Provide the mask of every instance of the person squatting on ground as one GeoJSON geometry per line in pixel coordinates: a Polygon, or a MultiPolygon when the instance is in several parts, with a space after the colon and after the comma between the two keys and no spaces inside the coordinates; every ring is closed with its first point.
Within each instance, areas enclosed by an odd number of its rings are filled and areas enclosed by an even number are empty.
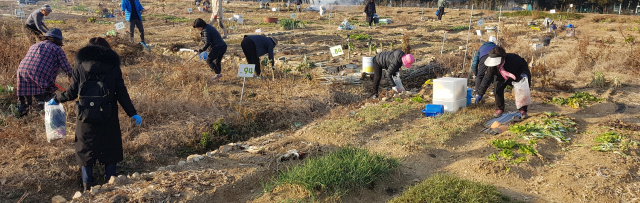
{"type": "Polygon", "coordinates": [[[476,77],[475,78],[475,90],[478,90],[482,81],[486,71],[486,67],[487,66],[480,66],[485,68],[485,69],[478,69],[480,59],[484,56],[488,54],[493,48],[497,46],[495,43],[497,40],[494,36],[490,36],[488,42],[483,43],[476,53],[475,53],[471,66],[471,70],[476,77]]]}
{"type": "Polygon", "coordinates": [[[366,20],[369,24],[369,29],[371,29],[371,26],[373,22],[373,17],[376,13],[376,11],[375,4],[373,0],[369,0],[366,6],[365,7],[364,12],[366,16],[366,20]]]}
{"type": "Polygon", "coordinates": [[[227,38],[227,30],[224,25],[223,22],[223,13],[222,0],[212,0],[212,14],[209,23],[210,25],[214,25],[216,21],[220,24],[219,25],[223,32],[222,39],[227,38]]]}
{"type": "Polygon", "coordinates": [[[79,50],[76,58],[70,86],[67,91],[60,93],[50,100],[47,104],[55,105],[76,99],[76,113],[78,114],[76,122],[75,143],[76,161],[81,167],[83,186],[85,191],[98,184],[93,175],[93,167],[97,161],[105,165],[105,180],[116,175],[116,163],[123,161],[123,151],[117,103],[122,107],[126,114],[134,119],[136,125],[141,125],[142,119],[137,113],[132,103],[123,79],[120,67],[120,59],[116,52],[112,50],[104,38],[92,38],[88,46],[79,50]]]}
{"type": "Polygon", "coordinates": [[[221,70],[221,61],[223,57],[227,50],[227,45],[222,38],[220,34],[214,27],[206,23],[202,18],[197,18],[194,22],[193,27],[201,31],[201,37],[204,44],[202,48],[198,50],[198,54],[199,53],[206,51],[210,52],[206,60],[210,68],[214,71],[216,75],[211,80],[215,80],[222,77],[221,70]]]}
{"type": "Polygon", "coordinates": [[[414,57],[410,54],[406,54],[402,51],[397,50],[395,51],[385,51],[378,54],[373,58],[373,65],[374,75],[372,91],[373,93],[372,98],[378,98],[378,88],[381,80],[382,74],[383,69],[387,69],[386,76],[390,82],[394,86],[393,89],[397,92],[401,92],[405,90],[396,88],[397,84],[393,81],[392,76],[399,72],[402,65],[408,68],[411,68],[411,66],[415,61],[414,57]]]}
{"type": "Polygon", "coordinates": [[[141,43],[146,46],[144,35],[144,29],[143,27],[141,13],[145,11],[145,10],[138,0],[121,0],[122,15],[126,15],[126,19],[129,23],[130,38],[133,43],[134,41],[134,28],[137,27],[140,33],[141,43]]]}
{"type": "Polygon", "coordinates": [[[62,48],[63,44],[62,31],[56,28],[52,28],[42,37],[42,41],[31,46],[26,55],[21,61],[17,70],[17,95],[19,100],[18,105],[19,117],[27,115],[29,111],[29,107],[33,105],[32,97],[35,97],[37,104],[35,111],[43,110],[45,102],[53,97],[57,89],[55,82],[60,68],[69,76],[71,77],[72,69],[62,48]]]}
{"type": "Polygon", "coordinates": [[[241,46],[245,56],[248,64],[255,64],[255,76],[258,78],[264,78],[264,76],[261,76],[260,62],[259,57],[268,54],[268,58],[271,62],[272,69],[275,70],[274,63],[274,53],[273,51],[278,42],[275,38],[271,37],[267,37],[262,35],[245,35],[243,41],[241,42],[241,46]]]}
{"type": "Polygon", "coordinates": [[[437,14],[438,20],[442,20],[441,19],[444,14],[444,7],[445,7],[447,2],[445,1],[447,0],[438,0],[437,4],[438,8],[437,14]]]}
{"type": "MultiPolygon", "coordinates": [[[[495,88],[495,100],[497,109],[495,115],[497,117],[501,116],[505,109],[504,98],[504,91],[507,86],[513,86],[512,83],[520,80],[526,78],[531,85],[531,74],[526,61],[516,54],[510,53],[507,54],[503,47],[497,46],[490,51],[488,55],[483,56],[480,60],[479,70],[486,69],[486,73],[479,88],[476,95],[475,103],[479,103],[482,99],[484,94],[495,78],[494,86],[495,88]]],[[[527,106],[522,106],[520,109],[521,118],[527,118],[527,106]]]]}
{"type": "Polygon", "coordinates": [[[26,21],[25,27],[29,32],[29,37],[32,43],[34,43],[41,37],[43,33],[47,33],[48,29],[44,23],[44,16],[48,16],[52,11],[51,7],[49,5],[45,5],[39,9],[33,11],[28,17],[26,21]]]}

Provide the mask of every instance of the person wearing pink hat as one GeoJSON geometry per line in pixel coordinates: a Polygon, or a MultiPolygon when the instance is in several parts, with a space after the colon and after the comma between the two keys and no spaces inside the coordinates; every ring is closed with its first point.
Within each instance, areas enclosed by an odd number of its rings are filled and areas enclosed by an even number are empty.
{"type": "Polygon", "coordinates": [[[400,69],[403,65],[408,68],[411,68],[411,66],[415,61],[414,57],[410,54],[406,54],[402,51],[397,50],[393,51],[385,51],[380,53],[373,58],[374,82],[373,80],[372,98],[378,98],[378,90],[380,82],[382,75],[383,69],[387,69],[385,76],[390,82],[394,87],[393,89],[399,93],[405,90],[401,88],[398,88],[395,82],[393,81],[392,76],[398,73],[400,69]]]}

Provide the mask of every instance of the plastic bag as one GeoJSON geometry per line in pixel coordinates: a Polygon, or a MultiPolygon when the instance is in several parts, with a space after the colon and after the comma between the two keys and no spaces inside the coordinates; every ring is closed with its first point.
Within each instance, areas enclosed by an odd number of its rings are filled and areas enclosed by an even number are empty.
{"type": "Polygon", "coordinates": [[[53,105],[45,104],[45,124],[47,141],[50,142],[58,140],[65,138],[67,133],[66,130],[66,114],[64,108],[61,104],[53,105]]]}
{"type": "Polygon", "coordinates": [[[527,78],[523,78],[518,82],[513,82],[513,87],[515,98],[516,107],[519,109],[524,106],[526,106],[532,104],[531,97],[531,95],[529,85],[527,78]]]}
{"type": "Polygon", "coordinates": [[[405,90],[400,79],[400,74],[398,71],[397,75],[392,76],[392,78],[395,84],[396,84],[396,89],[399,91],[397,92],[401,92],[405,90]]]}

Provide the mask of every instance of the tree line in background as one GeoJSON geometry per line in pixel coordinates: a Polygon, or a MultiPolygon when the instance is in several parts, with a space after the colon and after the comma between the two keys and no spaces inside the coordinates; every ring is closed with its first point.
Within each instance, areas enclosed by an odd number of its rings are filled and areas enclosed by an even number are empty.
{"type": "MultiPolygon", "coordinates": [[[[618,13],[618,9],[622,8],[620,14],[636,14],[638,6],[640,6],[640,0],[511,0],[507,1],[503,0],[472,0],[468,1],[462,0],[448,0],[448,7],[455,8],[465,8],[467,5],[469,9],[471,4],[475,4],[475,8],[480,8],[496,10],[501,5],[503,6],[503,10],[526,9],[526,4],[531,5],[531,9],[536,10],[545,10],[556,9],[557,12],[564,12],[595,13],[618,13]],[[573,3],[573,7],[569,6],[573,3]]],[[[408,6],[433,7],[437,7],[437,0],[374,0],[377,6],[387,6],[390,4],[395,7],[408,6]]],[[[363,2],[365,3],[369,1],[368,0],[363,2]]]]}

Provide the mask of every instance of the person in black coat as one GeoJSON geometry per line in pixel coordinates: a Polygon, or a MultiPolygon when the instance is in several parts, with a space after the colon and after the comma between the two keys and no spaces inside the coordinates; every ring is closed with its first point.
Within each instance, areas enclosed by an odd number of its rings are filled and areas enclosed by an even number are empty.
{"type": "Polygon", "coordinates": [[[369,0],[366,6],[365,7],[364,13],[366,14],[366,20],[369,24],[369,29],[371,29],[371,26],[373,21],[373,17],[376,13],[376,11],[375,4],[373,0],[369,0]]]}
{"type": "MultiPolygon", "coordinates": [[[[497,117],[501,116],[505,108],[504,99],[504,91],[507,86],[513,86],[512,83],[520,80],[526,78],[531,85],[531,73],[525,60],[516,54],[510,53],[507,54],[503,47],[497,46],[490,51],[488,55],[483,56],[480,60],[480,65],[479,69],[486,71],[476,95],[475,103],[479,103],[482,99],[484,94],[494,80],[495,100],[497,108],[495,115],[497,117]]],[[[523,119],[527,117],[527,106],[524,106],[519,109],[521,116],[523,119]]]]}
{"type": "MultiPolygon", "coordinates": [[[[373,93],[372,98],[377,98],[378,94],[378,90],[382,75],[383,69],[387,69],[386,75],[385,75],[393,86],[397,84],[393,81],[392,76],[398,73],[400,69],[403,65],[408,68],[411,68],[411,66],[415,61],[414,57],[410,54],[406,54],[402,51],[397,50],[395,51],[385,51],[380,53],[373,58],[373,65],[374,75],[372,91],[373,93]]],[[[398,89],[396,87],[392,87],[395,91],[400,92],[405,91],[402,89],[398,89]]]]}
{"type": "Polygon", "coordinates": [[[95,77],[100,78],[106,88],[108,93],[103,102],[107,102],[111,107],[108,118],[104,122],[98,123],[89,123],[82,119],[84,116],[77,112],[82,112],[80,100],[76,102],[76,112],[78,114],[76,122],[75,143],[76,159],[78,164],[81,165],[83,185],[85,190],[97,184],[93,177],[93,167],[97,161],[105,165],[105,177],[109,178],[116,175],[116,163],[123,161],[123,150],[120,127],[118,116],[118,110],[116,102],[120,104],[128,116],[132,117],[137,125],[142,124],[142,119],[137,113],[132,103],[123,79],[120,67],[120,59],[116,52],[110,49],[109,44],[102,38],[92,38],[89,45],[79,50],[76,56],[75,66],[72,73],[72,81],[69,88],[64,92],[57,95],[47,103],[54,105],[74,100],[79,97],[81,85],[85,84],[89,77],[95,77]]]}
{"type": "Polygon", "coordinates": [[[204,44],[202,48],[197,52],[200,53],[206,51],[210,52],[209,53],[206,60],[211,69],[217,74],[211,80],[215,80],[222,77],[221,70],[221,61],[223,57],[227,50],[227,45],[222,38],[219,32],[212,26],[208,24],[201,18],[197,18],[194,22],[193,27],[201,31],[201,37],[204,44]]]}

